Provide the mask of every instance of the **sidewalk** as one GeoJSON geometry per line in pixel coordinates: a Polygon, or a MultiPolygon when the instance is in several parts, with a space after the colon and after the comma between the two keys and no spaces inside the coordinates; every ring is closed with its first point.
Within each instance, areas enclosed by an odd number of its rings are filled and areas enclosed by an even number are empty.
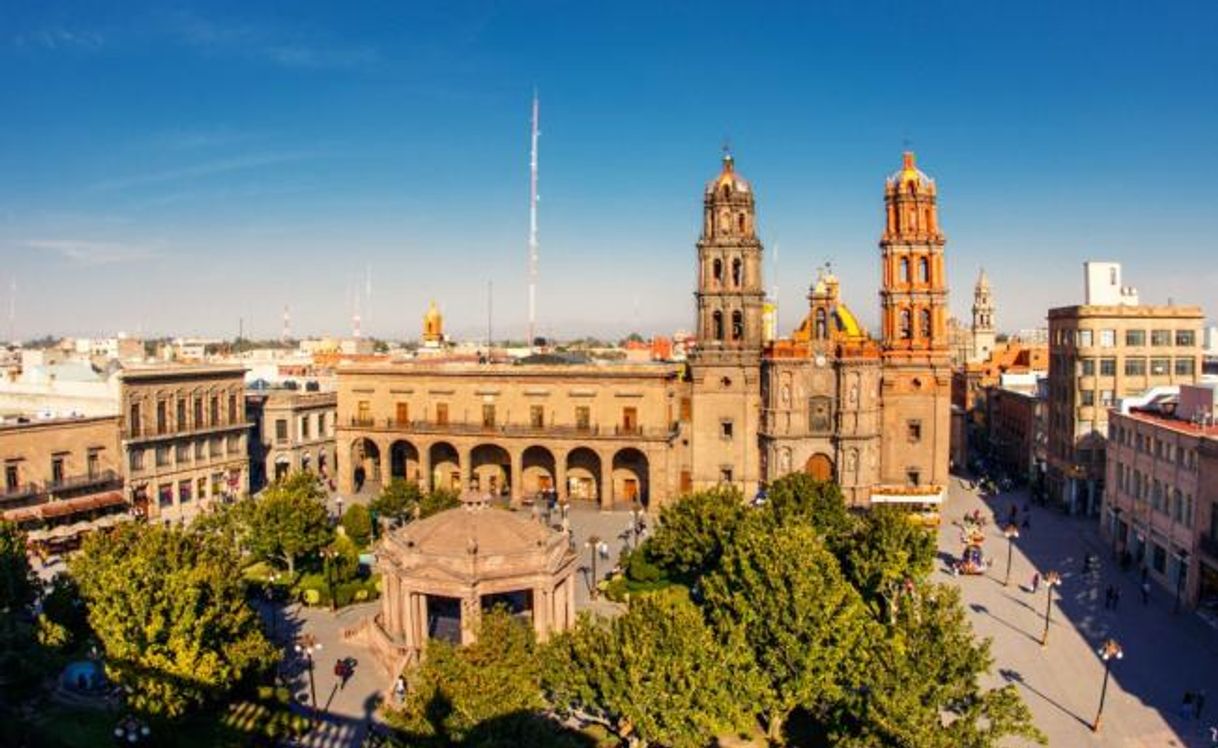
{"type": "Polygon", "coordinates": [[[993,673],[990,685],[1017,682],[1041,729],[1048,734],[1051,746],[1212,746],[1210,726],[1218,720],[1218,634],[1193,612],[1172,613],[1174,598],[1156,587],[1147,606],[1141,602],[1139,571],[1121,572],[1093,519],[1074,518],[1032,504],[1029,525],[1015,542],[1010,587],[1004,587],[1008,542],[1001,531],[1012,503],[1020,508],[1020,523],[1027,494],[1016,492],[984,500],[953,480],[944,524],[940,531],[940,551],[958,556],[960,550],[958,520],[977,508],[990,520],[984,554],[993,562],[988,576],[944,577],[960,587],[976,633],[992,639],[993,673]],[[1120,641],[1125,657],[1113,663],[1100,734],[1089,730],[1098,706],[1104,667],[1095,650],[1110,636],[1120,641]],[[1063,583],[1056,589],[1047,648],[1040,647],[1046,598],[1044,585],[1034,596],[1028,588],[1033,572],[1059,571],[1063,583]],[[1201,720],[1184,720],[1178,715],[1184,692],[1205,689],[1209,701],[1201,720]],[[1104,591],[1110,583],[1121,591],[1118,609],[1104,608],[1104,591]],[[1098,556],[1099,569],[1084,574],[1084,555],[1098,556]]]}

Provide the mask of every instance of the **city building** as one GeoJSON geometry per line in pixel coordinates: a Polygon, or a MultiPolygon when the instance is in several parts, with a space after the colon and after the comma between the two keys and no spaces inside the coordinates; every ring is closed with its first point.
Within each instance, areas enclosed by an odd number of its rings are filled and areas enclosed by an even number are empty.
{"type": "Polygon", "coordinates": [[[564,497],[594,499],[605,505],[637,501],[652,507],[689,490],[730,483],[751,497],[767,482],[796,470],[840,482],[851,503],[862,506],[911,489],[941,499],[948,478],[951,384],[946,306],[945,239],[938,222],[937,187],[906,152],[902,167],[885,182],[886,223],[880,240],[882,332],[872,339],[842,300],[839,281],[826,268],[814,282],[806,315],[791,337],[768,341],[764,327],[766,307],[754,192],[729,155],[703,192],[703,225],[697,245],[696,332],[686,365],[576,363],[552,356],[527,357],[514,365],[414,361],[344,366],[338,370],[340,489],[348,492],[393,476],[439,486],[505,493],[517,501],[547,487],[564,497]]]}
{"type": "Polygon", "coordinates": [[[248,423],[246,419],[243,367],[219,365],[165,365],[128,368],[121,373],[120,420],[123,463],[131,503],[149,518],[184,521],[215,500],[226,500],[249,492],[248,423]]]}
{"type": "Polygon", "coordinates": [[[249,480],[251,492],[256,492],[294,471],[314,471],[325,481],[333,478],[335,461],[335,433],[337,417],[337,393],[333,391],[320,391],[315,382],[306,382],[303,387],[269,386],[250,387],[245,394],[246,419],[251,423],[249,480]]]}
{"type": "Polygon", "coordinates": [[[1143,399],[1135,406],[1111,411],[1108,423],[1107,491],[1103,495],[1102,531],[1118,555],[1129,554],[1129,561],[1148,570],[1148,576],[1189,606],[1218,604],[1218,409],[1214,385],[1194,386],[1186,384],[1143,399]]]}
{"type": "Polygon", "coordinates": [[[0,513],[4,520],[15,522],[28,532],[29,543],[46,552],[55,552],[75,547],[83,534],[128,519],[128,506],[122,490],[118,420],[117,416],[50,418],[41,419],[19,416],[0,420],[0,463],[3,467],[3,483],[0,487],[0,513]]]}
{"type": "Polygon", "coordinates": [[[986,416],[990,454],[999,468],[1017,480],[1026,481],[1036,492],[1040,489],[1046,469],[1047,435],[1047,406],[1041,391],[1047,386],[1047,380],[1039,379],[1033,386],[1001,384],[987,389],[986,416]]]}
{"type": "Polygon", "coordinates": [[[1056,308],[1049,311],[1050,350],[1049,391],[1048,498],[1066,507],[1071,513],[1097,514],[1105,486],[1105,437],[1108,432],[1108,412],[1123,399],[1140,396],[1155,388],[1196,382],[1201,372],[1201,330],[1205,318],[1199,306],[1139,305],[1137,291],[1122,284],[1119,264],[1091,262],[1085,264],[1086,299],[1100,303],[1056,308]]]}

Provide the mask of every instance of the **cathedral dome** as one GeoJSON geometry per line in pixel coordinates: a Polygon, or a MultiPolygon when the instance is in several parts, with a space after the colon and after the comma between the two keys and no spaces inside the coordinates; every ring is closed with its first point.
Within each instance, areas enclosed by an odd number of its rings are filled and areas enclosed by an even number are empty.
{"type": "Polygon", "coordinates": [[[903,167],[889,177],[889,182],[901,188],[910,183],[914,183],[921,187],[926,187],[933,184],[933,180],[916,167],[915,154],[911,151],[905,151],[903,155],[903,167]]]}
{"type": "Polygon", "coordinates": [[[726,153],[723,159],[723,166],[721,172],[718,176],[707,183],[706,192],[707,196],[725,192],[725,186],[727,194],[738,193],[751,193],[751,184],[734,170],[734,160],[730,153],[726,153]]]}

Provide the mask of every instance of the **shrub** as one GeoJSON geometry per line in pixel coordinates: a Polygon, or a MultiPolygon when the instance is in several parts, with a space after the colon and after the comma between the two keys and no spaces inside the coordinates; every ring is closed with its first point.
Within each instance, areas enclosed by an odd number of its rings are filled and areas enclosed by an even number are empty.
{"type": "Polygon", "coordinates": [[[347,535],[358,547],[365,547],[371,539],[372,529],[371,516],[367,507],[359,504],[353,504],[345,511],[341,524],[347,535]]]}
{"type": "Polygon", "coordinates": [[[627,575],[631,580],[639,582],[657,582],[664,576],[662,570],[646,557],[646,553],[636,551],[630,555],[627,570],[627,575]]]}

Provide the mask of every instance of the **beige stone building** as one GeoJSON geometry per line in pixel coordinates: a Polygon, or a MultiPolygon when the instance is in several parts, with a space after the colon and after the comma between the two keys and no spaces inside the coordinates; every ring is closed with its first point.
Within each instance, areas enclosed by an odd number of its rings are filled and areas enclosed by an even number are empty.
{"type": "Polygon", "coordinates": [[[118,420],[115,416],[43,419],[14,418],[0,424],[0,464],[4,467],[0,488],[0,511],[4,520],[16,522],[29,532],[30,541],[52,548],[70,547],[86,532],[111,523],[113,517],[125,517],[127,506],[122,490],[118,420]]]}
{"type": "Polygon", "coordinates": [[[523,363],[518,365],[427,362],[422,360],[387,364],[347,366],[339,370],[337,447],[340,491],[348,493],[397,478],[418,482],[424,488],[475,489],[495,495],[509,495],[514,502],[552,488],[571,498],[626,505],[671,496],[688,477],[689,464],[681,462],[682,414],[688,423],[688,386],[682,382],[679,366],[652,365],[523,363]]]}
{"type": "MultiPolygon", "coordinates": [[[[1049,497],[1073,512],[1095,515],[1099,510],[1105,486],[1105,444],[1109,411],[1122,400],[1142,395],[1159,387],[1195,383],[1201,372],[1202,352],[1201,337],[1204,315],[1199,306],[1139,305],[1131,289],[1122,289],[1126,293],[1108,298],[1090,287],[1087,296],[1110,303],[1055,308],[1048,311],[1050,336],[1047,476],[1049,497]]],[[[1119,267],[1113,281],[1119,283],[1119,267]]]]}
{"type": "Polygon", "coordinates": [[[558,532],[523,515],[487,506],[489,496],[468,492],[462,496],[462,505],[390,532],[378,546],[378,565],[384,584],[380,613],[362,625],[370,644],[390,673],[399,673],[404,665],[418,661],[429,639],[442,639],[465,645],[474,641],[481,613],[499,605],[529,622],[542,642],[551,634],[568,629],[575,624],[575,574],[578,562],[567,532],[558,532]]]}
{"type": "Polygon", "coordinates": [[[250,490],[255,492],[293,471],[314,471],[325,481],[333,478],[335,471],[335,437],[337,426],[337,393],[275,387],[246,390],[245,407],[252,429],[250,476],[250,490]]]}
{"type": "Polygon", "coordinates": [[[1135,566],[1146,566],[1150,578],[1174,595],[1178,589],[1182,605],[1218,602],[1218,460],[1218,426],[1214,425],[1217,412],[1214,387],[1183,386],[1178,395],[1162,396],[1127,412],[1113,411],[1108,422],[1107,474],[1100,528],[1118,555],[1128,552],[1135,566]]]}
{"type": "Polygon", "coordinates": [[[824,271],[810,290],[808,314],[791,337],[771,340],[765,329],[766,304],[754,190],[726,155],[720,172],[703,190],[703,227],[696,246],[696,345],[686,365],[524,364],[518,366],[405,362],[340,368],[338,454],[347,461],[340,471],[340,490],[351,491],[395,475],[431,486],[474,487],[518,499],[552,487],[564,498],[592,499],[606,505],[639,501],[651,508],[692,489],[732,483],[751,497],[766,483],[795,470],[838,481],[856,506],[917,486],[917,494],[944,495],[949,465],[951,377],[946,322],[945,238],[938,225],[937,188],[906,153],[903,166],[885,182],[886,223],[880,239],[882,332],[873,340],[841,299],[838,279],[824,271]]]}
{"type": "Polygon", "coordinates": [[[128,368],[121,373],[120,416],[123,461],[131,503],[151,518],[185,521],[209,503],[248,493],[249,483],[248,433],[244,397],[243,366],[168,365],[128,368]]]}

